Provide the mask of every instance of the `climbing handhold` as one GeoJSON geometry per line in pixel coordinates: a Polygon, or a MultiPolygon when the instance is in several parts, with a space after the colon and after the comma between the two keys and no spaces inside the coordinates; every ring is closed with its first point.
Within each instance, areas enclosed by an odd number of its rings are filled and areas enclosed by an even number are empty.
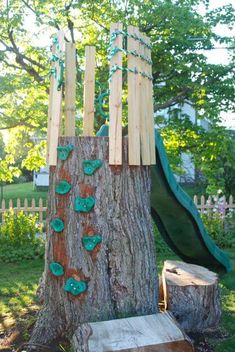
{"type": "Polygon", "coordinates": [[[95,198],[91,196],[89,196],[85,198],[79,197],[75,198],[74,207],[75,211],[80,212],[88,212],[94,207],[95,203],[95,198]]]}
{"type": "Polygon", "coordinates": [[[54,262],[52,262],[49,266],[50,269],[53,275],[57,276],[61,276],[64,275],[64,271],[63,267],[60,263],[54,262]]]}
{"type": "Polygon", "coordinates": [[[63,161],[67,159],[70,153],[74,148],[72,144],[69,144],[65,146],[58,146],[57,148],[58,154],[58,158],[63,161]]]}
{"type": "Polygon", "coordinates": [[[86,236],[82,237],[82,243],[84,247],[87,251],[93,251],[98,244],[101,243],[102,239],[102,236],[100,235],[97,235],[93,236],[86,236]]]}
{"type": "Polygon", "coordinates": [[[54,231],[59,232],[60,232],[64,230],[64,223],[62,219],[58,218],[54,218],[50,223],[50,226],[54,231]]]}
{"type": "Polygon", "coordinates": [[[56,185],[55,192],[61,195],[63,195],[67,193],[71,190],[72,187],[67,181],[63,180],[62,181],[61,180],[57,186],[56,185]]]}
{"type": "Polygon", "coordinates": [[[99,159],[95,160],[85,160],[82,162],[83,170],[86,175],[92,175],[98,168],[102,166],[102,161],[99,159]]]}
{"type": "Polygon", "coordinates": [[[83,281],[78,281],[76,280],[72,277],[70,277],[66,282],[64,286],[64,289],[65,291],[70,293],[75,296],[80,294],[86,291],[88,287],[87,282],[83,281]]]}

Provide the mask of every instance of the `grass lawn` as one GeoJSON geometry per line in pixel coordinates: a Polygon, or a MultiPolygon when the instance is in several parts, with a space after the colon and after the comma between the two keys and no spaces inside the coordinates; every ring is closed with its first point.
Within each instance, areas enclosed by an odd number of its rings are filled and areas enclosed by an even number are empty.
{"type": "Polygon", "coordinates": [[[22,202],[26,197],[29,201],[31,201],[33,197],[36,201],[36,204],[38,204],[39,197],[43,199],[43,203],[45,204],[47,199],[47,191],[37,191],[33,189],[33,183],[31,182],[26,182],[28,183],[16,184],[8,185],[4,186],[4,191],[3,197],[6,201],[8,206],[8,203],[11,198],[13,201],[14,206],[16,206],[16,201],[18,197],[22,202]]]}
{"type": "MultiPolygon", "coordinates": [[[[0,314],[1,318],[0,333],[0,346],[1,344],[1,336],[3,336],[5,331],[15,331],[19,334],[13,335],[12,339],[7,339],[8,346],[19,346],[19,341],[27,341],[29,336],[30,328],[35,321],[36,317],[35,312],[39,309],[39,304],[35,294],[39,278],[43,270],[43,260],[35,260],[14,264],[1,264],[0,279],[0,314]]],[[[210,351],[221,352],[234,352],[235,340],[235,249],[227,250],[232,262],[233,272],[220,275],[220,282],[222,294],[222,300],[223,314],[219,334],[214,334],[212,336],[202,336],[203,339],[207,341],[212,348],[210,351]]],[[[178,258],[174,253],[166,248],[164,253],[158,253],[157,257],[158,265],[158,272],[160,273],[162,269],[164,260],[168,259],[177,260],[178,258]]],[[[12,349],[4,349],[4,351],[12,351],[12,349]]],[[[196,349],[196,351],[204,351],[201,349],[196,349]]]]}

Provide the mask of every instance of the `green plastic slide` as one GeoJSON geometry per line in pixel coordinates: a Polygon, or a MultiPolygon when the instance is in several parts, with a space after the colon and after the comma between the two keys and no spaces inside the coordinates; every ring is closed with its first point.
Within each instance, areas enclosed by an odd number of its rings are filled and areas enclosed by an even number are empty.
{"type": "MultiPolygon", "coordinates": [[[[157,226],[162,236],[171,249],[181,258],[186,262],[192,263],[204,266],[217,271],[223,270],[230,271],[231,269],[230,262],[228,256],[218,248],[209,236],[204,226],[199,213],[193,201],[183,190],[177,183],[171,170],[160,134],[155,130],[156,165],[151,167],[152,175],[151,208],[153,219],[157,226]]],[[[102,125],[96,136],[108,136],[108,125],[102,125]]]]}
{"type": "Polygon", "coordinates": [[[218,248],[209,236],[204,226],[199,213],[193,201],[183,190],[177,183],[171,170],[160,134],[155,129],[156,165],[152,166],[152,181],[151,206],[152,216],[161,234],[171,249],[181,258],[187,262],[204,266],[214,270],[224,270],[231,271],[230,262],[228,256],[218,248]]]}

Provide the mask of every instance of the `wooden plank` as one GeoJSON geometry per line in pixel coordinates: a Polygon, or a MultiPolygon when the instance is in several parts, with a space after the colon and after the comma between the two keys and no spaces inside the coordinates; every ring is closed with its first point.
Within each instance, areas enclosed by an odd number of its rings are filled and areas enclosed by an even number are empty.
{"type": "Polygon", "coordinates": [[[85,70],[84,93],[84,111],[83,132],[83,136],[93,136],[94,128],[94,114],[95,108],[94,104],[95,98],[95,68],[96,64],[95,59],[95,47],[93,46],[86,46],[85,51],[86,62],[85,66],[85,70]]]}
{"type": "Polygon", "coordinates": [[[65,48],[65,131],[64,136],[75,136],[75,124],[76,102],[76,47],[74,43],[66,43],[65,48]]]}
{"type": "Polygon", "coordinates": [[[152,351],[157,352],[183,351],[192,352],[193,348],[190,340],[181,329],[169,313],[159,313],[157,314],[120,319],[93,323],[89,323],[92,333],[88,340],[88,344],[89,352],[102,352],[119,351],[138,352],[136,351],[148,352],[152,351]],[[187,346],[187,349],[180,349],[180,347],[187,346]]]}
{"type": "MultiPolygon", "coordinates": [[[[140,106],[138,103],[140,99],[140,94],[139,75],[128,71],[128,153],[129,165],[140,165],[140,106]]],[[[135,69],[139,70],[139,63],[140,59],[132,54],[128,54],[128,70],[133,70],[135,69]]],[[[128,51],[139,52],[139,46],[137,41],[131,37],[128,37],[128,51]]],[[[132,26],[128,26],[128,33],[133,35],[138,33],[138,29],[132,26]]]]}
{"type": "MultiPolygon", "coordinates": [[[[147,109],[148,113],[147,120],[148,135],[149,139],[150,161],[151,166],[152,165],[156,164],[155,140],[154,125],[154,116],[153,95],[153,84],[152,80],[146,78],[147,82],[147,103],[148,101],[147,109]]],[[[152,65],[146,62],[145,67],[146,72],[151,78],[152,74],[152,65]]],[[[151,50],[145,46],[144,49],[144,56],[149,60],[151,60],[151,50]]],[[[150,45],[150,41],[148,37],[146,35],[142,35],[143,40],[148,44],[150,45]]]]}
{"type": "MultiPolygon", "coordinates": [[[[49,140],[49,152],[48,159],[49,165],[57,165],[57,150],[60,125],[61,104],[62,102],[62,89],[60,90],[57,89],[57,82],[55,78],[52,87],[51,105],[50,109],[51,119],[50,117],[49,140]]],[[[58,57],[62,58],[63,53],[64,49],[64,31],[59,31],[56,36],[58,39],[58,43],[60,50],[56,47],[55,53],[58,57]]],[[[59,61],[55,61],[55,66],[57,77],[60,77],[60,66],[59,61]]]]}
{"type": "MultiPolygon", "coordinates": [[[[109,130],[109,165],[122,165],[122,70],[117,70],[113,75],[110,81],[109,86],[110,93],[109,102],[110,121],[109,130]]],[[[122,68],[122,52],[118,52],[110,59],[110,70],[116,65],[122,68]]],[[[122,49],[123,45],[122,44],[123,36],[119,34],[113,43],[112,48],[116,47],[122,49]]],[[[122,24],[119,23],[111,24],[110,35],[114,32],[122,29],[122,24]]]]}
{"type": "MultiPolygon", "coordinates": [[[[141,75],[139,75],[140,83],[140,87],[141,91],[140,96],[140,129],[141,151],[141,155],[142,165],[149,165],[151,164],[151,160],[149,142],[149,137],[148,122],[149,118],[148,114],[149,114],[148,108],[149,104],[148,99],[149,99],[148,82],[147,78],[146,78],[141,75]]],[[[145,73],[147,69],[147,65],[145,61],[141,60],[140,61],[140,72],[145,73]]],[[[145,55],[145,50],[143,44],[139,43],[139,49],[140,55],[145,55]]],[[[138,33],[138,36],[142,38],[142,34],[138,33]]]]}

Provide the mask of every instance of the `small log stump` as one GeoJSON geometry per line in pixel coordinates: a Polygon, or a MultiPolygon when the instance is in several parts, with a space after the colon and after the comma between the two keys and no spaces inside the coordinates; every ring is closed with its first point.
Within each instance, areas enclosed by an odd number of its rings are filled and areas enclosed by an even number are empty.
{"type": "Polygon", "coordinates": [[[218,275],[203,267],[178,261],[173,261],[167,260],[164,264],[162,275],[164,295],[165,309],[169,310],[174,316],[184,330],[188,332],[201,332],[210,329],[217,329],[221,315],[221,309],[220,292],[218,284],[218,275]]]}

